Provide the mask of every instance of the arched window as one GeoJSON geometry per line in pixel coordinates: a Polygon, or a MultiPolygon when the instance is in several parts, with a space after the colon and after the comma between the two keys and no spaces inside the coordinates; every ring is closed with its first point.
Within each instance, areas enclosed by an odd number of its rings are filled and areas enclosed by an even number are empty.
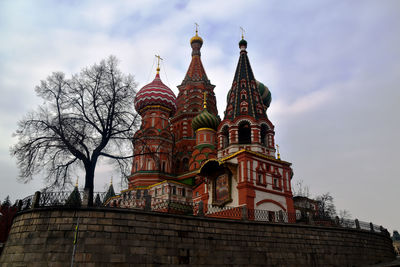
{"type": "Polygon", "coordinates": [[[222,131],[222,148],[227,148],[225,147],[229,146],[229,131],[228,126],[225,126],[222,131]]]}
{"type": "Polygon", "coordinates": [[[261,144],[265,146],[267,145],[267,136],[268,126],[266,124],[262,124],[261,129],[260,136],[261,140],[261,144]]]}
{"type": "Polygon", "coordinates": [[[245,121],[243,123],[242,121],[239,125],[238,134],[239,132],[239,144],[250,144],[251,142],[251,130],[249,122],[245,121]]]}

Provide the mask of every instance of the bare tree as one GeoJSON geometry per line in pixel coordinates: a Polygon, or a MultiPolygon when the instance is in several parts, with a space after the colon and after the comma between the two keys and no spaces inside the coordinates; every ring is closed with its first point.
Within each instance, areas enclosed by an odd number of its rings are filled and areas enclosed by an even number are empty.
{"type": "Polygon", "coordinates": [[[351,213],[348,210],[344,209],[342,210],[340,210],[339,213],[339,217],[342,219],[346,220],[350,220],[352,217],[351,213]]]}
{"type": "Polygon", "coordinates": [[[309,198],[310,196],[309,188],[308,185],[304,185],[304,181],[303,180],[299,180],[293,185],[292,190],[293,192],[293,196],[300,196],[309,198]]]}
{"type": "Polygon", "coordinates": [[[123,172],[131,164],[132,152],[132,139],[138,123],[138,116],[134,111],[133,107],[136,85],[132,76],[122,74],[117,67],[118,63],[116,57],[110,56],[108,59],[83,70],[69,79],[62,73],[56,72],[51,75],[36,88],[37,95],[42,98],[44,102],[37,110],[30,113],[18,123],[18,127],[14,135],[18,137],[18,143],[10,149],[12,155],[16,157],[20,171],[20,179],[25,182],[30,181],[35,174],[44,173],[48,182],[53,185],[63,186],[70,181],[71,167],[77,165],[83,167],[85,174],[85,190],[89,190],[89,205],[93,204],[94,173],[98,162],[101,158],[108,158],[114,160],[123,172]]]}
{"type": "Polygon", "coordinates": [[[333,202],[333,198],[332,195],[328,192],[316,197],[317,202],[318,200],[318,211],[320,215],[324,218],[331,218],[335,216],[336,216],[336,208],[333,202]]]}

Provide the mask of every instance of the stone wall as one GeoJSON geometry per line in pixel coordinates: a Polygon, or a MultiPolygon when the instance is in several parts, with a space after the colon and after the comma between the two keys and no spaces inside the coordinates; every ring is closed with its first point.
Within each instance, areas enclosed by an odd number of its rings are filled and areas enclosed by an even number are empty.
{"type": "Polygon", "coordinates": [[[7,242],[0,259],[0,266],[70,266],[76,221],[79,216],[79,229],[74,266],[139,266],[143,263],[147,266],[176,265],[198,266],[202,265],[247,266],[356,266],[394,260],[394,253],[391,239],[385,235],[361,230],[303,225],[279,224],[212,219],[166,214],[148,213],[141,211],[110,209],[89,209],[71,210],[63,208],[53,209],[48,208],[22,212],[16,216],[7,242]]]}

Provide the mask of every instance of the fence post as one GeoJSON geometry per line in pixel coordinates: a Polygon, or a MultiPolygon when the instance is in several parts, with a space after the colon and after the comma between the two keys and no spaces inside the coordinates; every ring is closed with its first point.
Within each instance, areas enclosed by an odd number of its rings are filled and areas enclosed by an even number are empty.
{"type": "Polygon", "coordinates": [[[335,216],[335,223],[338,227],[340,224],[340,220],[338,216],[335,216]]]}
{"type": "Polygon", "coordinates": [[[380,227],[381,233],[382,233],[388,237],[390,237],[390,234],[387,229],[386,229],[381,226],[380,227]]]}
{"type": "Polygon", "coordinates": [[[356,229],[360,229],[360,226],[359,221],[360,220],[356,219],[355,220],[356,229]]]}
{"type": "Polygon", "coordinates": [[[247,205],[243,205],[242,208],[242,220],[247,220],[248,218],[248,214],[247,205]]]}
{"type": "Polygon", "coordinates": [[[372,222],[370,222],[370,229],[373,233],[374,231],[374,227],[372,222]]]}
{"type": "Polygon", "coordinates": [[[18,206],[17,204],[18,211],[21,211],[23,206],[23,201],[22,200],[18,200],[18,206]]]}
{"type": "Polygon", "coordinates": [[[200,217],[204,216],[204,204],[202,200],[201,199],[198,203],[198,216],[202,216],[200,217]]]}
{"type": "Polygon", "coordinates": [[[36,191],[33,198],[32,208],[38,208],[39,206],[39,204],[41,193],[40,191],[36,191]]]}
{"type": "Polygon", "coordinates": [[[147,195],[143,198],[145,198],[145,205],[144,210],[147,211],[151,211],[151,195],[147,195]]]}

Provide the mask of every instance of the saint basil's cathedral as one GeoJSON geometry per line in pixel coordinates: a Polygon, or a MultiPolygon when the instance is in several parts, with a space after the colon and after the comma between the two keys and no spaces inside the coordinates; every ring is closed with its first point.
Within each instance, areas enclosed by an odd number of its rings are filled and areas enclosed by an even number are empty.
{"type": "Polygon", "coordinates": [[[147,195],[153,198],[192,203],[203,203],[206,211],[209,206],[230,207],[241,207],[245,205],[248,209],[294,212],[291,180],[293,173],[290,163],[280,159],[279,151],[275,150],[274,135],[274,126],[268,118],[267,111],[271,101],[271,93],[264,84],[255,79],[247,53],[247,42],[242,38],[239,43],[239,58],[231,88],[227,94],[227,104],[222,121],[218,114],[214,87],[207,76],[201,60],[201,49],[203,41],[196,31],[196,35],[189,40],[192,48],[192,59],[184,79],[178,87],[179,92],[177,97],[161,80],[158,66],[156,76],[152,82],[146,85],[137,92],[135,100],[135,108],[142,119],[141,125],[134,137],[134,156],[128,189],[121,191],[121,195],[113,197],[108,204],[122,207],[130,204],[124,204],[124,197],[128,194],[139,200],[147,195]]]}

